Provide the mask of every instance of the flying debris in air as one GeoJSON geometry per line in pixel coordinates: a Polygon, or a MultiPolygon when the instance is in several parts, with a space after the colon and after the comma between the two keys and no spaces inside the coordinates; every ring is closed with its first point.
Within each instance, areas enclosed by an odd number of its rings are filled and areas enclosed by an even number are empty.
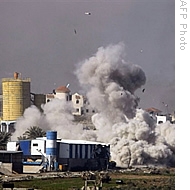
{"type": "Polygon", "coordinates": [[[91,15],[91,13],[89,12],[85,12],[86,15],[91,15]]]}
{"type": "Polygon", "coordinates": [[[77,33],[75,28],[74,31],[75,35],[77,33]]]}
{"type": "Polygon", "coordinates": [[[145,88],[141,91],[144,93],[145,92],[145,88]]]}
{"type": "Polygon", "coordinates": [[[166,104],[163,102],[162,102],[165,107],[168,107],[168,104],[166,104]]]}
{"type": "Polygon", "coordinates": [[[141,48],[140,52],[142,53],[143,51],[141,48]]]}

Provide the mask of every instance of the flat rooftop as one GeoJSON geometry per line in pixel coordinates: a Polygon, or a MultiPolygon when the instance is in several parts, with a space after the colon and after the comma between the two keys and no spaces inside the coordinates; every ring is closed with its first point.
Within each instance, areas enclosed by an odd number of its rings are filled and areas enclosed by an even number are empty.
{"type": "Polygon", "coordinates": [[[22,153],[22,151],[10,151],[4,150],[0,150],[0,154],[3,153],[14,154],[18,153],[22,153]]]}

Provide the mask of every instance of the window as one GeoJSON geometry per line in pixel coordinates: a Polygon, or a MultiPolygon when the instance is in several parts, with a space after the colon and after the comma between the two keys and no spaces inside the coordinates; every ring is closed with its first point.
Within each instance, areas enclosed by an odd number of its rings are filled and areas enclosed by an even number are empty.
{"type": "Polygon", "coordinates": [[[33,146],[38,146],[38,143],[33,143],[33,146]]]}
{"type": "Polygon", "coordinates": [[[79,104],[79,100],[76,100],[76,104],[79,104]]]}

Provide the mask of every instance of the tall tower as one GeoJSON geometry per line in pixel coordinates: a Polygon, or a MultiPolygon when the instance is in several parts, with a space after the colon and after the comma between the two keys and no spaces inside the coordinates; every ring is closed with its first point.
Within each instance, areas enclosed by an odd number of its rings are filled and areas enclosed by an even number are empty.
{"type": "Polygon", "coordinates": [[[9,131],[9,125],[13,123],[14,124],[17,119],[23,115],[25,109],[29,107],[31,105],[30,100],[30,78],[23,79],[19,77],[19,73],[15,72],[13,78],[3,78],[2,81],[2,85],[3,105],[3,115],[1,123],[1,131],[9,131]]]}
{"type": "Polygon", "coordinates": [[[57,131],[47,131],[46,134],[46,156],[48,160],[48,171],[52,170],[54,163],[56,162],[57,148],[56,142],[57,138],[57,131]]]}

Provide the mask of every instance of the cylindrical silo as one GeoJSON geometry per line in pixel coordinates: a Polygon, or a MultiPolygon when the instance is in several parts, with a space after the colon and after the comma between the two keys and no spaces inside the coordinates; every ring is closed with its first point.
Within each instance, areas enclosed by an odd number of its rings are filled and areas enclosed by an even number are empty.
{"type": "Polygon", "coordinates": [[[3,78],[2,81],[2,85],[3,105],[3,120],[6,121],[14,121],[16,120],[23,115],[25,109],[29,107],[30,105],[30,80],[29,78],[25,79],[18,78],[18,73],[15,72],[14,74],[14,78],[3,78]]]}
{"type": "Polygon", "coordinates": [[[56,162],[57,147],[56,145],[57,141],[56,143],[57,139],[57,131],[47,131],[46,134],[46,156],[48,160],[48,168],[49,166],[48,170],[52,170],[54,165],[54,162],[56,162]]]}

